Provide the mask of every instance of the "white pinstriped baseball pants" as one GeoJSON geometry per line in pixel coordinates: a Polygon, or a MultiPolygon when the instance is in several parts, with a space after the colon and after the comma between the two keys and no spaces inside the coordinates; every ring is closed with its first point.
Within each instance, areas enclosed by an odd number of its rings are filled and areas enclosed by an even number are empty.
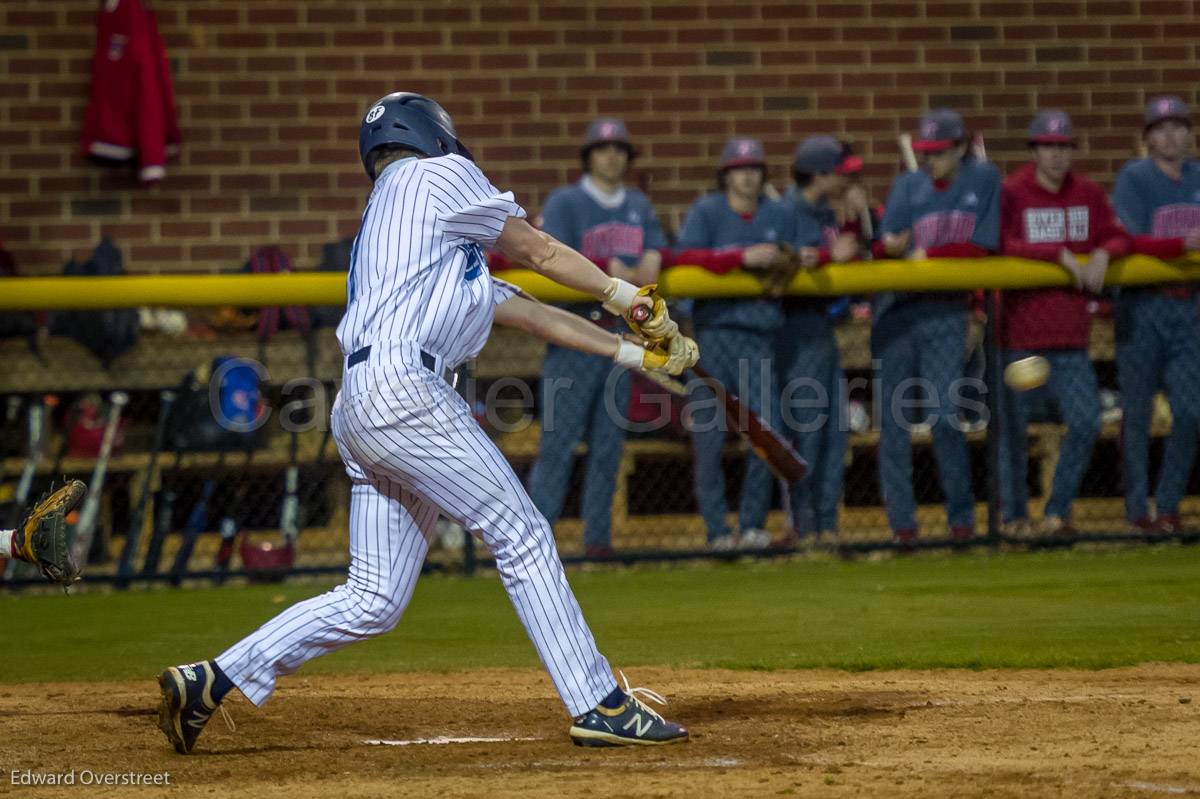
{"type": "Polygon", "coordinates": [[[482,537],[495,558],[502,583],[569,713],[574,717],[589,711],[616,686],[610,666],[598,650],[566,579],[549,524],[536,509],[511,467],[473,418],[465,401],[443,379],[421,366],[415,345],[375,346],[368,361],[349,369],[332,411],[332,433],[353,483],[350,508],[350,564],[347,583],[289,608],[217,657],[217,664],[251,702],[260,706],[271,696],[278,676],[295,672],[304,662],[353,642],[387,632],[397,624],[414,590],[439,511],[482,537]]]}

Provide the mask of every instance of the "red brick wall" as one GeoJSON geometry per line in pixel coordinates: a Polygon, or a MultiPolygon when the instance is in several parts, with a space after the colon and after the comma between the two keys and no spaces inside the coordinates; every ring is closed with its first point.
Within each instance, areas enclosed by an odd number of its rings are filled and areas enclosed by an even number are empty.
{"type": "Polygon", "coordinates": [[[776,184],[784,185],[792,148],[807,133],[828,131],[857,141],[875,194],[882,195],[897,161],[895,139],[927,105],[952,105],[988,137],[990,154],[1005,166],[1022,157],[1022,130],[1038,106],[1065,107],[1083,132],[1082,165],[1104,181],[1137,146],[1141,105],[1150,94],[1169,91],[1196,102],[1200,25],[1195,2],[1167,0],[900,2],[463,2],[152,0],[173,64],[185,148],[160,186],[139,187],[128,172],[85,163],[76,145],[87,97],[95,2],[7,0],[0,5],[0,234],[26,272],[54,272],[106,232],[114,234],[134,271],[235,269],[258,243],[282,242],[301,266],[314,266],[322,243],[354,231],[366,185],[356,154],[357,117],[373,98],[400,87],[428,93],[442,101],[493,180],[535,211],[550,188],[577,175],[577,147],[588,119],[597,114],[623,114],[643,154],[636,173],[672,229],[694,196],[711,185],[714,157],[730,134],[754,135],[765,140],[776,184]]]}

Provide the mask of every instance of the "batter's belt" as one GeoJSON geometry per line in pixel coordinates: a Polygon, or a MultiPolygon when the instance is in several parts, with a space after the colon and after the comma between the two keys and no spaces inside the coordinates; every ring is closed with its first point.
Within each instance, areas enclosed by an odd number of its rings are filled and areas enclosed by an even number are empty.
{"type": "MultiPolygon", "coordinates": [[[[450,368],[444,368],[439,373],[438,364],[443,360],[421,348],[420,353],[421,364],[428,370],[438,375],[453,386],[457,383],[457,372],[450,368]]],[[[368,360],[372,351],[372,345],[368,345],[357,350],[347,357],[346,368],[350,369],[368,360]]]]}

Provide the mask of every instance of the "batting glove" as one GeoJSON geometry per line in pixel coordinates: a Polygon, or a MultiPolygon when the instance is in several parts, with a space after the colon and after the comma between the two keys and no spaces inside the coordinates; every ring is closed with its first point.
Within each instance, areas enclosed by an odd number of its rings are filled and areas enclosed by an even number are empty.
{"type": "Polygon", "coordinates": [[[675,335],[668,340],[648,347],[623,337],[614,358],[617,363],[630,368],[637,368],[674,375],[678,375],[698,362],[699,350],[695,342],[686,336],[675,335]]]}

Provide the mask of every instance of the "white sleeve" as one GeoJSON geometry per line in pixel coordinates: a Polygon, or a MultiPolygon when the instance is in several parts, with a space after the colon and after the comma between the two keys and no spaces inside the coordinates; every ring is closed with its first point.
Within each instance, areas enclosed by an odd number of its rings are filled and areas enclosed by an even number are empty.
{"type": "Polygon", "coordinates": [[[431,197],[438,207],[440,226],[448,236],[469,240],[487,247],[494,244],[509,217],[525,218],[526,212],[515,200],[512,192],[500,192],[472,161],[457,155],[451,155],[422,161],[431,197]]]}
{"type": "Polygon", "coordinates": [[[514,296],[519,296],[522,292],[518,287],[512,284],[491,276],[493,287],[493,303],[497,306],[514,296]]]}

